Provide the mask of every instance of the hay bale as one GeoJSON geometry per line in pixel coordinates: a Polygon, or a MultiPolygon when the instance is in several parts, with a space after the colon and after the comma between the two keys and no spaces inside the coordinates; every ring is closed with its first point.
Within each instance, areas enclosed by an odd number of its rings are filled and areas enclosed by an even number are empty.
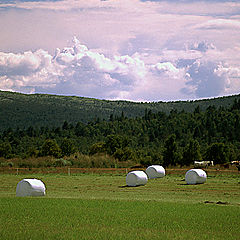
{"type": "Polygon", "coordinates": [[[146,170],[146,173],[149,179],[156,178],[161,178],[165,176],[165,170],[162,166],[158,165],[151,165],[153,166],[149,166],[146,170]]]}
{"type": "Polygon", "coordinates": [[[145,185],[147,183],[148,179],[148,178],[145,172],[143,171],[132,171],[128,173],[126,177],[126,182],[127,186],[134,186],[145,185]]]}
{"type": "Polygon", "coordinates": [[[43,196],[45,195],[45,191],[46,189],[44,184],[41,180],[35,179],[22,179],[17,185],[16,192],[16,196],[20,197],[29,196],[43,196]]]}
{"type": "Polygon", "coordinates": [[[207,176],[206,172],[204,170],[200,169],[192,169],[188,171],[187,171],[185,175],[185,180],[187,183],[188,184],[201,184],[205,182],[206,182],[207,176]]]}

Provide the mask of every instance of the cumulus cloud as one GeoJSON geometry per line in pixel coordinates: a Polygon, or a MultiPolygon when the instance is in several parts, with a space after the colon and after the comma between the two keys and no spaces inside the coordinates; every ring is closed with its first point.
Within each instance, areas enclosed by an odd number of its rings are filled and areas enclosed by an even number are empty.
{"type": "Polygon", "coordinates": [[[221,75],[216,73],[218,69],[219,65],[217,63],[213,62],[206,62],[198,59],[192,64],[187,68],[187,74],[188,80],[187,85],[191,87],[187,87],[182,89],[182,91],[185,91],[191,93],[191,91],[197,96],[195,97],[205,98],[209,97],[218,96],[224,91],[227,84],[227,76],[225,75],[221,75]]]}
{"type": "MultiPolygon", "coordinates": [[[[182,87],[179,86],[179,91],[186,97],[182,97],[189,99],[214,97],[219,96],[239,93],[240,88],[239,79],[239,71],[240,67],[237,55],[240,49],[236,47],[233,49],[227,49],[223,51],[219,50],[215,45],[206,41],[200,41],[191,43],[185,46],[185,49],[177,50],[171,50],[165,49],[162,53],[161,59],[172,63],[181,72],[182,76],[180,79],[185,79],[185,81],[177,80],[182,83],[182,87]]],[[[179,92],[177,96],[180,96],[179,92]]]]}
{"type": "Polygon", "coordinates": [[[146,71],[144,63],[136,56],[116,56],[112,59],[108,58],[103,54],[89,50],[86,46],[82,44],[75,38],[73,39],[74,47],[66,47],[61,50],[57,48],[54,57],[42,49],[35,52],[25,52],[21,54],[5,53],[0,53],[0,62],[1,90],[25,91],[23,92],[44,91],[57,92],[61,87],[68,93],[106,98],[113,97],[117,97],[117,91],[128,91],[145,77],[146,71]]]}
{"type": "Polygon", "coordinates": [[[29,92],[34,92],[34,87],[39,85],[51,87],[57,83],[57,77],[60,73],[60,69],[52,64],[52,56],[45,51],[40,49],[34,52],[29,51],[21,54],[6,53],[0,52],[0,65],[1,89],[4,90],[20,91],[29,92]]]}
{"type": "Polygon", "coordinates": [[[221,30],[226,29],[239,29],[240,27],[240,21],[236,20],[226,19],[213,19],[215,20],[210,20],[201,24],[196,25],[195,28],[204,29],[217,29],[221,30]]]}
{"type": "MultiPolygon", "coordinates": [[[[0,53],[0,70],[1,82],[0,89],[7,90],[27,92],[46,92],[78,95],[112,99],[120,99],[123,97],[133,100],[137,98],[144,100],[151,100],[151,92],[148,98],[146,94],[140,95],[145,92],[146,88],[150,90],[149,85],[155,84],[154,88],[160,91],[162,87],[167,86],[169,81],[168,78],[175,79],[179,79],[183,72],[170,62],[161,62],[154,64],[145,64],[140,55],[136,53],[131,56],[127,55],[116,55],[111,58],[107,57],[103,54],[89,49],[84,45],[79,42],[77,38],[73,38],[73,47],[66,47],[61,50],[57,48],[53,57],[47,52],[43,50],[38,50],[34,52],[29,51],[21,54],[5,53],[0,53]],[[138,98],[136,94],[140,94],[138,98]],[[159,78],[164,81],[159,81],[159,78]]],[[[153,95],[154,99],[158,97],[153,95]]]]}
{"type": "Polygon", "coordinates": [[[210,49],[216,49],[216,48],[212,43],[204,42],[206,41],[202,41],[200,42],[196,42],[192,44],[191,43],[190,50],[196,50],[202,52],[206,52],[210,49]]]}
{"type": "Polygon", "coordinates": [[[192,44],[186,51],[185,57],[177,59],[177,66],[185,68],[186,76],[186,85],[180,90],[187,94],[195,96],[197,98],[204,98],[220,96],[230,94],[234,94],[238,93],[240,89],[239,86],[240,75],[239,74],[240,66],[238,62],[234,61],[231,62],[229,61],[233,53],[231,50],[229,53],[227,49],[225,52],[220,51],[212,44],[200,42],[192,44]],[[198,52],[198,57],[189,58],[187,52],[198,52]]]}
{"type": "Polygon", "coordinates": [[[224,59],[218,57],[227,55],[218,51],[214,45],[205,41],[192,43],[184,49],[180,50],[170,50],[166,49],[156,58],[152,58],[152,62],[145,61],[144,55],[137,52],[131,55],[115,55],[111,57],[106,55],[98,50],[90,49],[74,36],[72,46],[59,49],[58,47],[53,55],[41,49],[34,51],[28,51],[21,53],[0,53],[0,89],[33,93],[37,92],[84,96],[105,99],[122,99],[148,101],[169,100],[203,98],[228,94],[240,89],[240,69],[239,65],[230,64],[224,59]]]}
{"type": "Polygon", "coordinates": [[[12,76],[17,75],[24,75],[26,76],[38,71],[40,69],[44,67],[46,67],[50,64],[51,56],[47,54],[48,53],[42,50],[37,50],[39,51],[33,52],[29,51],[22,54],[18,54],[8,53],[10,54],[4,53],[0,53],[0,71],[4,73],[5,71],[6,75],[8,75],[12,76]]]}
{"type": "Polygon", "coordinates": [[[169,74],[174,73],[174,74],[179,72],[179,68],[178,70],[171,62],[165,62],[163,63],[158,63],[152,66],[152,68],[158,72],[167,72],[169,74]]]}

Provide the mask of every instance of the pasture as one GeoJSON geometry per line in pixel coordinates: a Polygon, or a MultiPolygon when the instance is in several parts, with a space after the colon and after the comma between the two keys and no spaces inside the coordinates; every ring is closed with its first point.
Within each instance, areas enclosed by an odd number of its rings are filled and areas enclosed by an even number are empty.
{"type": "Polygon", "coordinates": [[[230,174],[225,172],[220,174],[208,173],[208,178],[206,184],[194,185],[185,185],[184,174],[170,174],[161,179],[151,179],[145,186],[133,187],[126,187],[125,174],[76,174],[69,176],[65,174],[26,174],[22,175],[4,174],[0,175],[0,233],[1,239],[133,239],[230,239],[235,240],[240,238],[239,218],[240,214],[240,184],[239,173],[230,174]],[[16,184],[24,178],[39,178],[46,184],[46,197],[27,197],[21,198],[15,197],[16,184]]]}

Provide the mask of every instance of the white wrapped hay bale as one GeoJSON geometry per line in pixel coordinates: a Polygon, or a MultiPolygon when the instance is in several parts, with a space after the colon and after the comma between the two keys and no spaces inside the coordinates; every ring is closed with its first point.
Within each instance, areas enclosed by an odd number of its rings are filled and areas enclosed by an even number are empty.
{"type": "Polygon", "coordinates": [[[16,196],[20,197],[29,196],[43,196],[45,195],[45,191],[46,189],[44,184],[41,180],[35,179],[22,179],[17,185],[16,192],[16,196]]]}
{"type": "Polygon", "coordinates": [[[146,173],[149,179],[156,178],[161,178],[165,176],[165,170],[162,166],[158,165],[151,165],[153,166],[149,166],[146,170],[146,173]]]}
{"type": "Polygon", "coordinates": [[[134,186],[145,185],[147,183],[148,179],[148,178],[145,172],[143,171],[132,171],[128,173],[126,177],[126,182],[127,186],[134,186]]]}
{"type": "Polygon", "coordinates": [[[188,184],[200,184],[206,182],[207,176],[206,172],[204,170],[200,169],[192,169],[188,171],[187,171],[185,175],[185,180],[187,183],[188,184]]]}

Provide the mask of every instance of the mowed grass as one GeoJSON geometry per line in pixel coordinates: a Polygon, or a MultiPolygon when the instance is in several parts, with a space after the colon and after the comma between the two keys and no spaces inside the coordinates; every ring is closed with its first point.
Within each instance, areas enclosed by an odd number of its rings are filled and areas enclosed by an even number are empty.
{"type": "Polygon", "coordinates": [[[0,175],[0,239],[235,239],[240,239],[240,229],[239,225],[240,213],[240,183],[239,174],[231,175],[226,174],[220,175],[209,175],[206,183],[199,185],[185,185],[184,175],[168,175],[162,179],[149,180],[145,186],[135,187],[126,187],[125,176],[83,174],[71,176],[45,174],[47,175],[0,175]],[[27,197],[21,198],[15,197],[16,185],[22,178],[39,178],[45,183],[47,189],[45,197],[27,197]]]}

